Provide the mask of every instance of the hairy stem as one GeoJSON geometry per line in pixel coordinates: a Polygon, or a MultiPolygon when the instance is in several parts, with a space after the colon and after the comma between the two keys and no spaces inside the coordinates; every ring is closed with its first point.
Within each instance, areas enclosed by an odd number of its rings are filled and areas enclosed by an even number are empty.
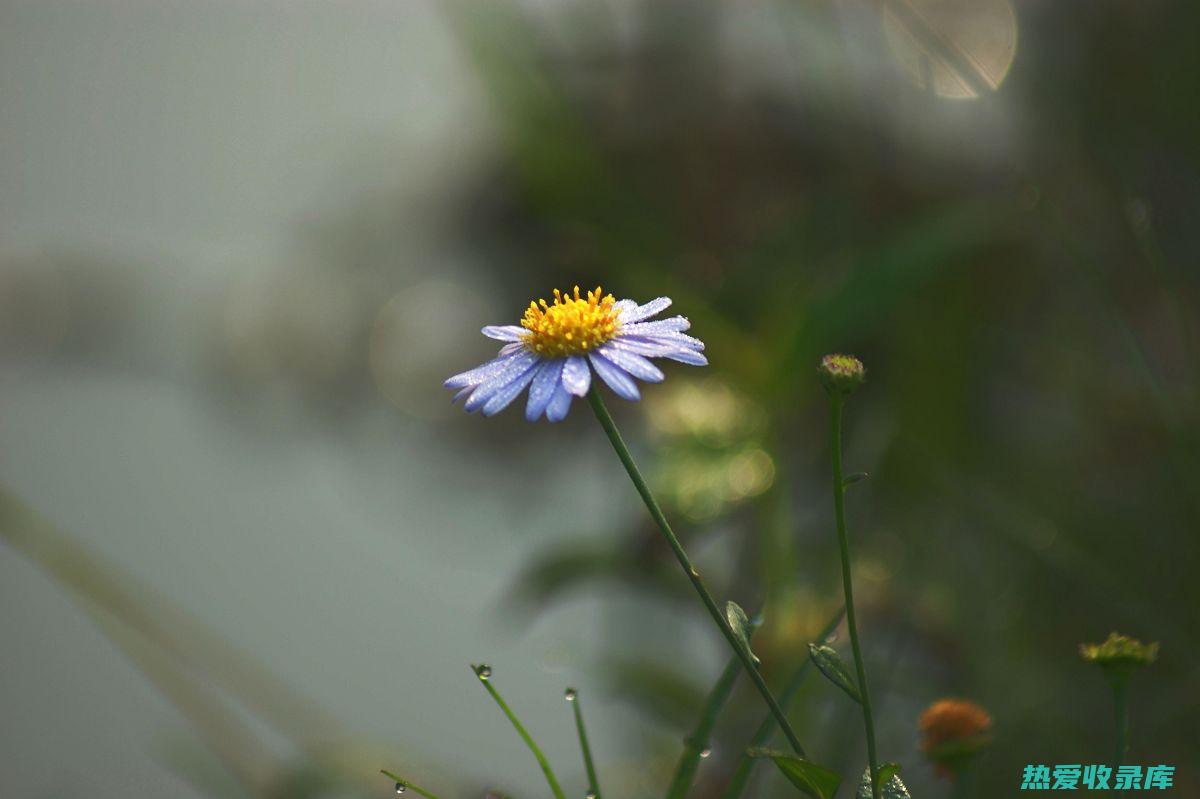
{"type": "Polygon", "coordinates": [[[830,436],[832,455],[834,505],[840,551],[847,623],[856,668],[858,683],[862,698],[861,705],[863,712],[873,799],[880,799],[880,787],[877,782],[878,764],[872,708],[866,673],[857,628],[852,585],[850,551],[844,511],[844,496],[845,488],[842,470],[841,445],[841,430],[843,398],[833,392],[830,396],[830,436]]]}
{"type": "Polygon", "coordinates": [[[794,751],[801,757],[806,757],[803,747],[783,712],[757,668],[731,629],[723,613],[703,583],[699,575],[665,517],[634,461],[602,399],[597,387],[593,384],[587,396],[595,414],[643,501],[712,618],[775,717],[794,751]]]}

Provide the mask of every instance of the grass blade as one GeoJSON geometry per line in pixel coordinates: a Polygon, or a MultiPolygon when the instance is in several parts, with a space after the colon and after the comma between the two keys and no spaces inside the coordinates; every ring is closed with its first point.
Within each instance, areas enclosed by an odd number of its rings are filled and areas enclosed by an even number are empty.
{"type": "Polygon", "coordinates": [[[491,670],[487,665],[473,665],[472,669],[478,679],[511,723],[534,756],[542,770],[549,786],[556,799],[566,799],[560,784],[544,754],[522,724],[490,682],[491,670]]]}

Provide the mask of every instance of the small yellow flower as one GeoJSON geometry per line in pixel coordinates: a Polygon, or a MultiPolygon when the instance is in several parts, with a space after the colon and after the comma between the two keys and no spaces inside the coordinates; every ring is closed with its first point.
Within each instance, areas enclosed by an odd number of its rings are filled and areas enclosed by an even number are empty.
{"type": "Polygon", "coordinates": [[[958,771],[976,754],[990,742],[992,718],[981,706],[967,700],[947,698],[936,701],[921,714],[918,726],[922,736],[921,747],[925,755],[935,766],[939,774],[951,777],[958,771]]]}

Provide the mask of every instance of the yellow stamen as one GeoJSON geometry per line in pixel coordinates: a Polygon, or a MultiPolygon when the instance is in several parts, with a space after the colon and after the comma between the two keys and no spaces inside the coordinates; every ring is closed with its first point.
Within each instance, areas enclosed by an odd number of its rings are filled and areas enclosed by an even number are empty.
{"type": "Polygon", "coordinates": [[[574,286],[573,294],[554,290],[554,301],[549,305],[544,299],[529,304],[520,324],[528,330],[523,339],[525,346],[532,351],[547,357],[560,357],[591,352],[616,335],[620,326],[614,307],[615,299],[611,294],[605,296],[600,286],[581,297],[579,286],[574,286]]]}

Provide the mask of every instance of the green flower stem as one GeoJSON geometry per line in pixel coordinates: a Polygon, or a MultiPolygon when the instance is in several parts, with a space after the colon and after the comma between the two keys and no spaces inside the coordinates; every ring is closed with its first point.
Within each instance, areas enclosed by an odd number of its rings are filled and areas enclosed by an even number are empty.
{"type": "MultiPolygon", "coordinates": [[[[754,768],[760,760],[749,756],[744,750],[735,771],[722,795],[722,799],[739,799],[746,787],[754,768]]],[[[779,697],[780,704],[786,708],[805,681],[806,676],[813,666],[811,658],[806,657],[801,664],[794,672],[779,697]]],[[[745,750],[768,746],[775,731],[775,716],[769,712],[760,724],[745,750]]],[[[822,643],[829,637],[841,622],[846,612],[842,607],[819,633],[814,643],[822,643]]]]}
{"type": "Polygon", "coordinates": [[[581,701],[579,696],[576,692],[570,702],[573,706],[574,716],[589,786],[589,792],[593,799],[601,799],[600,788],[581,710],[581,701]]]}
{"type": "Polygon", "coordinates": [[[972,788],[974,771],[970,765],[964,765],[954,773],[953,782],[953,799],[966,799],[973,794],[972,788]]]}
{"type": "Polygon", "coordinates": [[[407,780],[403,779],[394,773],[385,769],[381,769],[381,773],[393,780],[395,783],[413,791],[426,799],[439,799],[438,796],[407,780]]]}
{"type": "Polygon", "coordinates": [[[534,756],[542,770],[549,786],[556,799],[565,799],[564,793],[547,759],[544,754],[506,703],[492,684],[489,677],[481,676],[479,667],[472,666],[472,669],[481,683],[511,723],[534,756]]]}
{"type": "Polygon", "coordinates": [[[698,571],[693,565],[678,539],[672,530],[634,461],[602,399],[598,388],[593,384],[587,396],[595,414],[653,519],[663,534],[688,578],[691,582],[711,616],[775,717],[794,751],[801,757],[806,757],[804,750],[786,717],[754,663],[731,629],[723,613],[701,580],[698,571]]]}
{"type": "Polygon", "coordinates": [[[844,496],[845,488],[842,471],[841,442],[841,428],[844,397],[831,391],[830,398],[830,435],[832,455],[834,505],[841,560],[847,624],[855,662],[858,684],[862,697],[861,707],[863,711],[873,798],[880,799],[880,787],[877,783],[878,765],[872,709],[866,673],[857,628],[852,585],[850,552],[844,512],[844,496]]]}
{"type": "Polygon", "coordinates": [[[1128,679],[1114,679],[1112,683],[1115,715],[1115,747],[1114,772],[1123,764],[1128,748],[1128,733],[1129,729],[1128,710],[1128,679]]]}

